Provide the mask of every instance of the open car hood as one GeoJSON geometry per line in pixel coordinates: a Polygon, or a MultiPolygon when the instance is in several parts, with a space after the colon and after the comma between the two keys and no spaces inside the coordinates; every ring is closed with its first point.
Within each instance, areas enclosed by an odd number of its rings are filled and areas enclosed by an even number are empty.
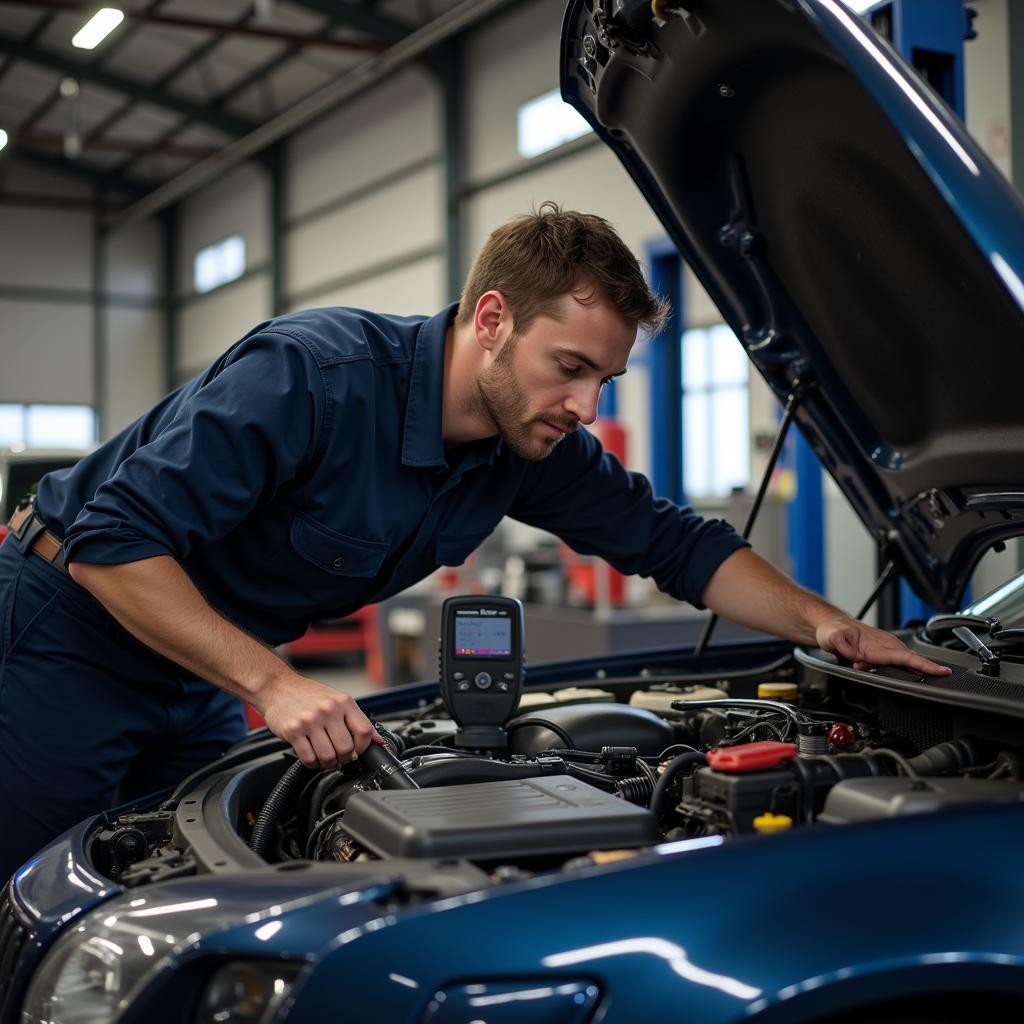
{"type": "Polygon", "coordinates": [[[1024,409],[1020,368],[1024,351],[1024,206],[953,114],[870,27],[837,0],[684,0],[674,5],[626,0],[569,0],[561,37],[561,92],[615,152],[779,399],[799,388],[798,425],[864,523],[924,599],[938,609],[953,609],[985,548],[1024,531],[1024,409]]]}

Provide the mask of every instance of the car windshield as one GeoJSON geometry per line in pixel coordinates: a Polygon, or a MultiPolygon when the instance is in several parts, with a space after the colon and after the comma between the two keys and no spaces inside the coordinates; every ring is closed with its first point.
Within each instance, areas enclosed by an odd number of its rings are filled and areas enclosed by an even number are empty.
{"type": "Polygon", "coordinates": [[[1004,628],[1024,626],[1024,570],[962,609],[963,614],[997,619],[1004,628]]]}

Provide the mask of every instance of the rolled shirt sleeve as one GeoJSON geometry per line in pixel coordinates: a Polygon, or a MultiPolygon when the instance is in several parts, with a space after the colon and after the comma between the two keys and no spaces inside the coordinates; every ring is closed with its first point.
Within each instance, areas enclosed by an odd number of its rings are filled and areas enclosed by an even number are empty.
{"type": "Polygon", "coordinates": [[[598,555],[622,573],[653,578],[660,590],[703,609],[702,595],[715,571],[734,551],[750,545],[730,525],[719,519],[704,519],[693,510],[654,496],[647,477],[626,470],[614,455],[604,452],[596,438],[581,428],[561,442],[547,460],[531,465],[509,514],[516,519],[556,534],[579,554],[598,555]]]}
{"type": "Polygon", "coordinates": [[[315,359],[299,338],[276,332],[267,332],[249,337],[234,347],[154,436],[125,459],[89,500],[64,535],[66,560],[117,565],[163,554],[183,560],[192,548],[227,535],[254,509],[316,459],[325,406],[324,385],[315,359]]]}

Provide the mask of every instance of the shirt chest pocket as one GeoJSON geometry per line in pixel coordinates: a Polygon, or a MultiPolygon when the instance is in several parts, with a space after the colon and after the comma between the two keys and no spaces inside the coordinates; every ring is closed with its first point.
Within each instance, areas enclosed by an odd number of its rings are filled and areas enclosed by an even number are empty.
{"type": "Polygon", "coordinates": [[[327,527],[300,511],[294,518],[290,534],[292,546],[304,558],[318,568],[333,575],[345,577],[371,578],[378,574],[388,553],[390,546],[386,543],[351,537],[327,527]]]}
{"type": "Polygon", "coordinates": [[[438,535],[436,546],[436,559],[438,564],[455,567],[462,565],[468,556],[493,532],[493,528],[463,533],[447,533],[438,535]]]}

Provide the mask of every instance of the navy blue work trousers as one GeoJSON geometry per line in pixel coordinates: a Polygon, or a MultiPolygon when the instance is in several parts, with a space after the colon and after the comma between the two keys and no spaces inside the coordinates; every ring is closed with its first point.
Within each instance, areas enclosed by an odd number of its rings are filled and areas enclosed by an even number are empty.
{"type": "Polygon", "coordinates": [[[246,734],[242,702],[207,682],[198,679],[137,641],[66,573],[35,554],[24,554],[17,539],[9,535],[0,548],[0,879],[1,884],[38,849],[87,816],[173,785],[216,757],[246,734]]]}

